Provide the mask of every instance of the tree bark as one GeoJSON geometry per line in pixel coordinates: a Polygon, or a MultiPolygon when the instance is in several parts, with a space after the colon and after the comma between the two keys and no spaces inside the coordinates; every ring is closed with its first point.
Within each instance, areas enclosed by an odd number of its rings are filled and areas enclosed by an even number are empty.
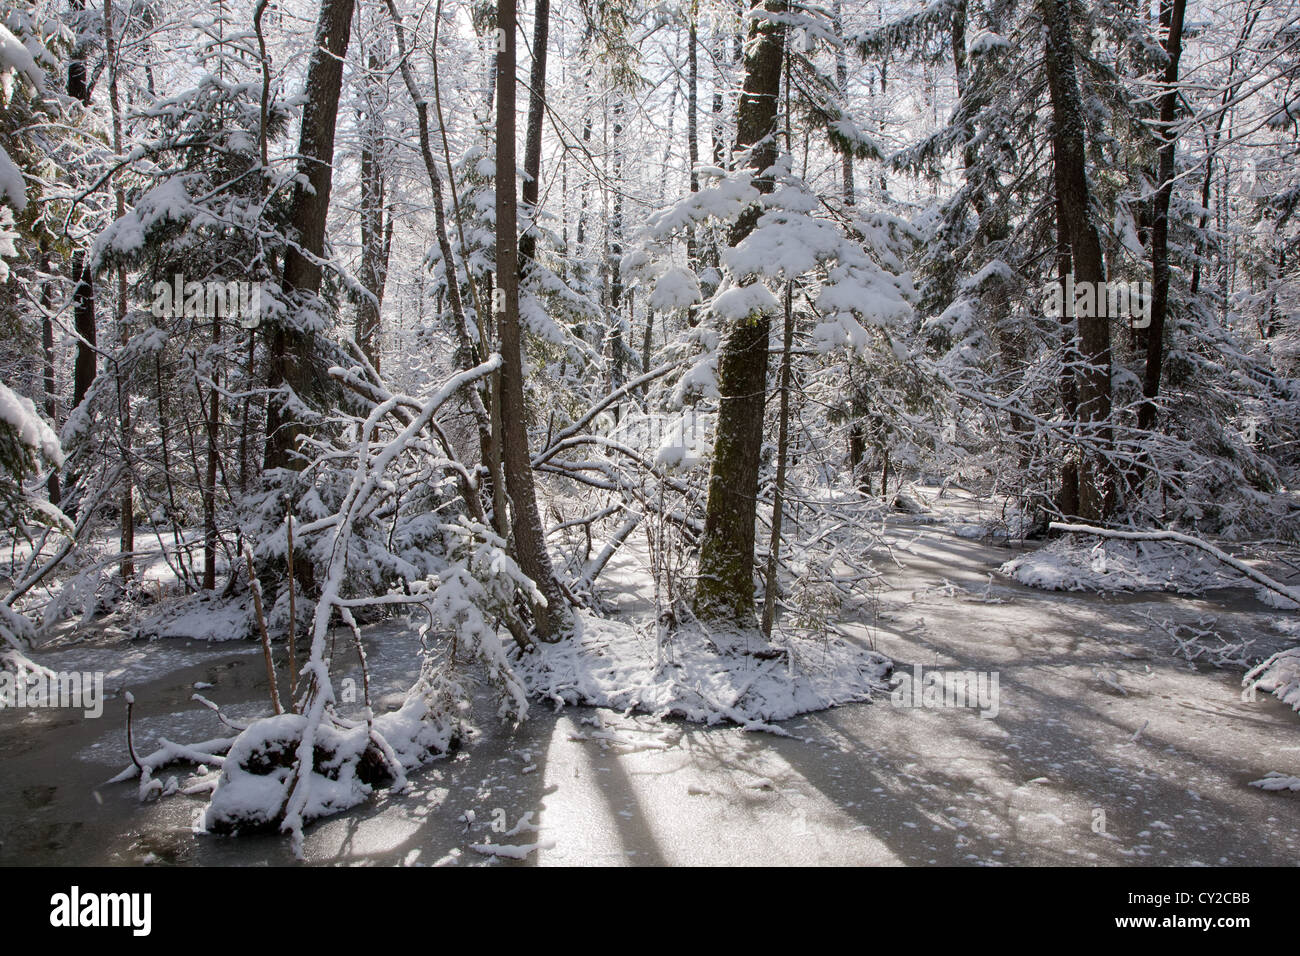
{"type": "Polygon", "coordinates": [[[527,436],[519,304],[516,178],[516,0],[498,0],[497,13],[503,48],[497,54],[496,233],[496,268],[498,321],[502,359],[501,384],[501,419],[506,486],[512,503],[512,524],[516,559],[521,569],[536,583],[547,603],[534,606],[534,626],[543,641],[558,638],[567,626],[568,612],[547,552],[537,504],[527,436]]]}
{"type": "Polygon", "coordinates": [[[527,226],[519,240],[521,275],[527,272],[536,256],[537,231],[535,221],[540,192],[540,174],[542,129],[544,115],[550,4],[548,0],[536,0],[534,11],[534,34],[532,48],[533,57],[530,74],[529,104],[524,156],[525,178],[521,188],[522,200],[528,219],[527,226]]]}
{"type": "MultiPolygon", "coordinates": [[[[1089,188],[1085,169],[1085,136],[1082,103],[1076,72],[1070,21],[1070,0],[1042,0],[1041,7],[1047,27],[1045,62],[1053,116],[1052,129],[1055,184],[1069,238],[1075,282],[1093,283],[1096,290],[1105,282],[1104,262],[1099,236],[1091,216],[1089,188]]],[[[1111,443],[1111,355],[1109,318],[1094,316],[1077,316],[1080,350],[1078,413],[1082,432],[1092,447],[1081,456],[1079,480],[1079,512],[1085,520],[1105,520],[1114,510],[1115,492],[1112,477],[1096,447],[1106,448],[1111,443]]]]}
{"type": "MultiPolygon", "coordinates": [[[[720,401],[695,604],[696,613],[706,619],[727,620],[745,628],[754,624],[754,587],[753,570],[756,510],[768,363],[769,315],[756,313],[736,323],[721,350],[718,378],[720,401]]],[[[764,174],[777,158],[775,132],[786,31],[784,22],[761,20],[751,27],[752,54],[746,60],[746,76],[738,108],[737,149],[752,148],[750,163],[755,186],[763,193],[771,192],[772,180],[764,174]]],[[[735,247],[751,233],[761,212],[756,204],[743,212],[731,230],[729,245],[735,247]]],[[[764,8],[773,13],[784,13],[789,5],[783,0],[768,0],[764,8]]]]}
{"type": "Polygon", "coordinates": [[[381,308],[385,290],[393,222],[384,214],[387,190],[385,160],[383,151],[384,131],[382,88],[377,78],[386,65],[371,51],[366,79],[367,94],[362,126],[360,154],[360,181],[361,203],[360,214],[361,254],[360,283],[368,294],[361,296],[357,307],[356,326],[356,343],[377,372],[381,370],[381,308]]]}
{"type": "MultiPolygon", "coordinates": [[[[79,407],[88,393],[97,373],[96,328],[93,280],[87,266],[84,252],[78,251],[73,255],[72,274],[74,286],[73,318],[77,341],[73,374],[73,408],[79,407]]],[[[79,44],[69,64],[67,78],[67,93],[88,109],[92,100],[86,64],[86,48],[79,44]]],[[[84,11],[84,0],[72,0],[71,7],[80,14],[84,11]]]]}
{"type": "Polygon", "coordinates": [[[775,616],[775,607],[779,589],[779,556],[782,532],[788,439],[789,404],[791,380],[791,358],[794,325],[792,305],[793,283],[787,281],[780,377],[777,459],[768,558],[766,568],[764,602],[760,628],[765,637],[770,638],[775,616]]]}
{"type": "MultiPolygon", "coordinates": [[[[114,358],[115,377],[117,389],[121,449],[124,465],[120,503],[120,573],[124,584],[134,579],[134,484],[131,460],[133,439],[130,382],[131,366],[124,367],[114,358]]],[[[119,156],[123,155],[123,139],[117,65],[117,47],[114,34],[114,13],[112,0],[104,0],[103,10],[106,66],[108,81],[113,152],[119,156]]],[[[126,326],[127,288],[125,268],[119,265],[116,270],[117,292],[114,317],[120,346],[124,346],[131,336],[126,326]]],[[[114,188],[115,212],[119,222],[126,214],[124,192],[119,179],[114,188]]]]}
{"type": "MultiPolygon", "coordinates": [[[[621,186],[622,162],[623,101],[620,96],[612,106],[613,123],[611,142],[613,161],[614,202],[609,228],[609,244],[607,258],[611,277],[609,302],[612,325],[609,342],[608,388],[612,392],[618,390],[625,381],[625,347],[622,317],[624,282],[621,270],[623,251],[623,194],[621,186]]],[[[615,424],[621,420],[621,402],[613,406],[615,424]]]]}
{"type": "MultiPolygon", "coordinates": [[[[700,184],[697,168],[699,161],[698,122],[698,30],[697,25],[698,7],[697,3],[692,6],[688,31],[688,49],[687,53],[688,69],[687,125],[689,175],[690,193],[698,193],[700,184]]],[[[688,245],[687,255],[690,268],[698,268],[698,242],[696,228],[692,223],[687,237],[688,245]]],[[[690,312],[693,318],[695,310],[693,306],[690,312]]],[[[650,335],[647,330],[647,342],[650,335]]]]}
{"type": "MultiPolygon", "coordinates": [[[[354,0],[321,0],[313,49],[308,66],[305,90],[306,97],[299,144],[300,172],[307,180],[296,183],[289,217],[296,242],[286,250],[282,284],[283,290],[300,307],[311,307],[319,291],[322,275],[319,259],[323,256],[325,228],[331,191],[335,130],[344,59],[349,42],[354,0]]],[[[305,403],[314,390],[318,379],[314,332],[291,317],[287,323],[278,323],[271,334],[268,384],[273,392],[285,387],[305,403]]],[[[304,427],[290,407],[273,395],[268,404],[265,467],[300,470],[302,463],[293,456],[304,427]]]]}
{"type": "MultiPolygon", "coordinates": [[[[56,431],[59,426],[54,360],[55,355],[54,344],[53,323],[50,317],[54,305],[52,285],[47,279],[42,285],[41,292],[43,311],[41,324],[42,334],[43,382],[44,399],[43,404],[46,416],[56,431]]],[[[52,467],[47,480],[47,491],[50,502],[56,506],[60,503],[61,492],[58,468],[52,467]]],[[[50,266],[48,259],[43,254],[41,262],[41,271],[48,274],[50,266]]]]}
{"type": "MultiPolygon", "coordinates": [[[[846,149],[841,155],[841,181],[843,201],[846,207],[853,207],[856,201],[855,196],[856,192],[854,175],[853,154],[846,149]]],[[[848,79],[847,58],[843,46],[836,48],[835,59],[837,84],[842,103],[847,109],[848,93],[848,79]]],[[[844,37],[841,0],[835,0],[832,6],[833,25],[837,36],[844,37]]]]}
{"type": "MultiPolygon", "coordinates": [[[[1064,309],[1060,317],[1063,355],[1059,386],[1061,402],[1067,422],[1077,420],[1078,401],[1077,382],[1074,371],[1077,362],[1075,326],[1071,316],[1064,309]]],[[[1079,509],[1079,471],[1077,454],[1071,449],[1063,456],[1055,505],[1062,515],[1076,515],[1079,509]]],[[[1057,246],[1057,281],[1064,287],[1071,270],[1071,253],[1062,202],[1058,196],[1055,202],[1057,246]]]]}
{"type": "Polygon", "coordinates": [[[1161,98],[1159,131],[1162,140],[1158,161],[1158,189],[1154,199],[1151,251],[1153,278],[1150,324],[1147,333],[1146,363],[1143,389],[1144,399],[1138,414],[1138,427],[1145,430],[1154,427],[1156,416],[1156,401],[1159,391],[1164,353],[1164,337],[1170,280],[1168,251],[1169,214],[1175,168],[1176,140],[1172,130],[1178,107],[1178,74],[1186,0],[1162,0],[1160,17],[1167,32],[1164,48],[1166,52],[1165,91],[1161,98]]]}

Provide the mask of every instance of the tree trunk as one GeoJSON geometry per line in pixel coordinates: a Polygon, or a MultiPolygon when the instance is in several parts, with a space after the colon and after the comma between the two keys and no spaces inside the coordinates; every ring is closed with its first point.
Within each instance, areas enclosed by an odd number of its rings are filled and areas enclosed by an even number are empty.
{"type": "Polygon", "coordinates": [[[715,65],[713,94],[711,103],[712,123],[712,147],[713,165],[718,168],[724,168],[726,161],[725,132],[723,122],[724,98],[723,92],[725,84],[723,72],[723,65],[725,57],[725,42],[720,25],[715,24],[713,42],[712,58],[715,65]]]}
{"type": "Polygon", "coordinates": [[[532,48],[533,57],[530,73],[529,107],[524,156],[525,178],[521,188],[522,200],[528,220],[527,226],[519,240],[521,275],[526,274],[536,256],[537,230],[535,221],[540,192],[541,141],[544,115],[550,4],[548,0],[536,0],[534,11],[534,34],[532,48]]]}
{"type": "Polygon", "coordinates": [[[496,262],[498,321],[502,359],[501,386],[501,419],[506,486],[512,503],[515,556],[520,567],[538,586],[547,603],[533,608],[536,633],[544,640],[557,638],[566,627],[568,613],[547,551],[535,494],[526,426],[527,409],[524,396],[518,277],[516,174],[516,0],[498,0],[498,27],[502,32],[504,49],[497,54],[496,231],[496,262]]]}
{"type": "MultiPolygon", "coordinates": [[[[85,260],[84,252],[79,251],[74,254],[72,262],[73,294],[73,321],[77,339],[73,376],[73,408],[80,407],[97,375],[96,329],[93,281],[85,260]]],[[[86,48],[78,45],[68,66],[67,93],[88,109],[92,100],[86,65],[86,48]]],[[[84,12],[84,0],[72,0],[71,8],[79,13],[84,12]]]]}
{"type": "MultiPolygon", "coordinates": [[[[51,282],[47,280],[42,283],[41,293],[43,310],[41,326],[42,335],[43,382],[44,400],[43,404],[46,416],[53,427],[58,430],[58,407],[54,363],[55,352],[54,347],[53,323],[50,317],[54,305],[51,282]]],[[[50,502],[55,505],[59,505],[61,494],[58,468],[52,467],[47,480],[47,491],[50,502]]],[[[41,271],[48,274],[50,265],[48,259],[42,256],[41,271]]]]}
{"type": "MultiPolygon", "coordinates": [[[[1076,333],[1071,315],[1064,308],[1060,317],[1063,354],[1063,359],[1059,385],[1060,397],[1066,421],[1077,421],[1078,401],[1077,381],[1074,370],[1077,362],[1076,333]]],[[[1079,472],[1077,451],[1070,449],[1063,458],[1055,504],[1060,513],[1069,516],[1077,515],[1079,508],[1079,472]]],[[[1058,196],[1055,202],[1057,243],[1057,280],[1063,288],[1071,271],[1071,253],[1062,202],[1058,196]]]]}
{"type": "MultiPolygon", "coordinates": [[[[1055,184],[1069,238],[1075,283],[1087,282],[1100,291],[1105,278],[1101,243],[1089,210],[1090,198],[1085,166],[1085,140],[1082,104],[1075,68],[1070,23],[1070,0],[1041,0],[1047,31],[1045,62],[1053,116],[1052,130],[1055,184]]],[[[1107,447],[1111,441],[1111,359],[1109,318],[1077,315],[1080,349],[1078,412],[1082,433],[1095,448],[1084,451],[1079,468],[1079,513],[1087,521],[1105,520],[1114,510],[1114,485],[1108,468],[1094,446],[1107,447]]]]}
{"type": "MultiPolygon", "coordinates": [[[[416,82],[407,53],[404,28],[393,0],[385,0],[393,21],[401,74],[415,106],[421,154],[429,181],[434,203],[435,234],[445,270],[448,302],[451,308],[461,356],[461,369],[468,370],[483,361],[480,347],[470,333],[470,327],[461,293],[457,261],[450,243],[442,189],[442,180],[432,151],[428,105],[416,82]]],[[[508,538],[508,508],[499,447],[488,408],[493,403],[492,394],[484,395],[476,386],[467,391],[478,434],[482,461],[487,468],[490,482],[489,497],[493,505],[491,519],[494,530],[503,538],[508,538]]],[[[475,287],[467,268],[466,279],[473,296],[475,287]]],[[[482,303],[476,303],[478,316],[486,315],[482,303]]],[[[500,382],[494,375],[489,381],[500,382]]]]}
{"type": "MultiPolygon", "coordinates": [[[[847,208],[855,205],[855,189],[853,155],[846,149],[841,155],[841,181],[843,202],[847,208]]],[[[836,49],[835,58],[837,83],[842,105],[847,109],[848,93],[848,80],[847,59],[844,48],[841,46],[836,49]]],[[[832,6],[833,23],[836,36],[843,37],[842,7],[841,0],[835,0],[832,6]]]]}
{"type": "MultiPolygon", "coordinates": [[[[612,134],[614,202],[609,228],[609,248],[607,257],[611,278],[609,301],[612,323],[608,375],[608,386],[611,392],[621,388],[625,379],[625,358],[626,346],[624,341],[622,312],[624,285],[621,269],[623,250],[623,191],[621,187],[622,159],[622,120],[624,105],[621,96],[612,106],[613,123],[612,134]]],[[[621,402],[614,405],[613,412],[616,425],[621,419],[621,402]]]]}
{"type": "Polygon", "coordinates": [[[775,616],[775,604],[779,589],[779,554],[781,542],[788,439],[789,402],[791,381],[791,358],[794,325],[792,305],[793,282],[787,282],[780,378],[777,457],[768,559],[766,568],[764,602],[760,627],[765,637],[770,638],[775,616]]]}
{"type": "Polygon", "coordinates": [[[849,437],[849,454],[850,472],[856,482],[856,486],[863,495],[870,495],[872,485],[871,474],[865,467],[866,438],[864,429],[860,421],[855,421],[850,424],[849,437]]]}
{"type": "Polygon", "coordinates": [[[1154,427],[1156,416],[1156,400],[1159,390],[1164,352],[1164,337],[1170,280],[1168,253],[1169,211],[1175,168],[1176,141],[1172,128],[1178,109],[1178,74],[1186,0],[1162,0],[1160,15],[1162,25],[1167,31],[1165,50],[1168,57],[1165,74],[1165,91],[1161,99],[1159,132],[1162,140],[1158,162],[1158,190],[1154,198],[1153,221],[1151,233],[1151,253],[1153,280],[1150,324],[1147,330],[1146,364],[1143,390],[1144,400],[1139,410],[1138,426],[1145,430],[1154,427]]]}
{"type": "MultiPolygon", "coordinates": [[[[120,503],[120,572],[124,585],[134,578],[134,486],[132,464],[132,426],[130,382],[131,366],[122,366],[115,358],[114,363],[117,392],[122,456],[124,465],[120,503]]],[[[108,77],[112,144],[113,152],[119,156],[123,155],[123,139],[117,65],[117,47],[114,34],[114,14],[112,0],[105,0],[103,9],[106,69],[108,77]]],[[[125,267],[117,266],[117,296],[114,319],[120,348],[128,342],[130,334],[126,326],[127,288],[125,267]]],[[[114,188],[115,212],[119,222],[126,214],[124,192],[119,180],[114,188]]]]}
{"type": "MultiPolygon", "coordinates": [[[[697,168],[699,161],[698,122],[698,32],[697,25],[698,3],[691,8],[688,35],[688,52],[687,132],[690,193],[698,193],[700,184],[697,168]]],[[[687,254],[689,267],[695,270],[698,266],[698,243],[696,227],[693,223],[689,228],[687,254]]],[[[693,320],[696,309],[693,305],[690,311],[693,320]]],[[[647,329],[647,343],[650,334],[647,329]]]]}
{"type": "MultiPolygon", "coordinates": [[[[348,45],[354,0],[321,0],[313,50],[308,64],[299,150],[299,172],[306,180],[295,184],[290,214],[291,228],[297,241],[286,249],[282,286],[298,308],[315,307],[322,276],[318,260],[323,256],[325,228],[331,189],[335,130],[344,59],[348,45]]],[[[315,334],[292,315],[287,322],[278,323],[271,334],[268,383],[273,395],[268,404],[265,467],[301,470],[302,463],[294,455],[303,427],[288,405],[273,393],[285,387],[301,401],[307,403],[318,381],[315,334]]]]}
{"type": "MultiPolygon", "coordinates": [[[[743,627],[754,624],[754,588],[753,569],[756,509],[768,362],[769,315],[757,313],[737,322],[722,348],[718,377],[720,401],[695,604],[696,613],[707,619],[732,621],[743,627]]],[[[785,22],[764,19],[751,26],[752,52],[746,63],[746,76],[738,110],[738,149],[753,147],[750,163],[755,186],[763,193],[772,191],[772,180],[762,174],[776,161],[776,119],[786,32],[785,22]]],[[[760,214],[757,204],[743,212],[732,229],[728,244],[735,247],[751,233],[760,214]]],[[[780,15],[788,9],[785,0],[767,0],[766,10],[780,15]]]]}
{"type": "Polygon", "coordinates": [[[361,201],[360,216],[361,252],[360,283],[368,294],[360,297],[356,319],[356,343],[377,372],[381,369],[380,339],[381,327],[381,308],[385,290],[393,222],[385,217],[386,187],[386,165],[383,152],[384,134],[382,87],[376,78],[385,65],[373,51],[368,58],[369,68],[366,77],[365,113],[362,123],[360,154],[360,183],[361,201]]]}

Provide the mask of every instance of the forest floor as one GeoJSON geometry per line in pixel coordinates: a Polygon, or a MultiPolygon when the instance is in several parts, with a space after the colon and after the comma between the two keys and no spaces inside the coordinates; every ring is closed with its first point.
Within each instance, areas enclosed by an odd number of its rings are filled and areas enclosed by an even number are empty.
{"type": "MultiPolygon", "coordinates": [[[[975,708],[899,708],[887,697],[785,720],[786,737],[573,707],[557,712],[540,703],[518,728],[500,724],[488,699],[471,716],[477,729],[461,752],[414,775],[410,787],[309,827],[303,851],[310,862],[326,864],[517,864],[473,849],[486,844],[532,847],[523,864],[895,864],[1294,865],[1300,858],[1300,794],[1250,787],[1270,770],[1300,776],[1300,716],[1269,695],[1243,701],[1240,669],[1218,669],[1184,659],[1167,629],[1182,622],[1250,646],[1258,657],[1291,643],[1275,625],[1296,615],[1268,608],[1244,587],[1186,596],[1163,592],[1113,595],[1032,590],[996,572],[1018,550],[956,533],[961,525],[900,516],[884,532],[895,559],[875,562],[885,574],[871,607],[835,625],[840,634],[890,656],[901,674],[920,667],[998,674],[997,716],[983,719],[975,708]]],[[[122,699],[114,697],[98,721],[69,710],[0,711],[0,864],[278,864],[292,862],[287,839],[276,836],[216,838],[192,832],[205,798],[174,796],[141,806],[133,784],[105,785],[126,763],[122,699]]],[[[136,749],[145,753],[160,736],[187,743],[219,735],[212,714],[190,701],[197,688],[234,715],[255,716],[265,708],[265,670],[258,647],[179,640],[132,642],[108,626],[76,640],[61,631],[36,659],[57,670],[108,670],[108,689],[128,686],[136,700],[136,749]]],[[[387,623],[367,629],[366,641],[378,711],[397,703],[416,672],[412,629],[387,623]]],[[[643,554],[628,548],[606,574],[607,596],[621,617],[634,619],[652,608],[643,554]]]]}

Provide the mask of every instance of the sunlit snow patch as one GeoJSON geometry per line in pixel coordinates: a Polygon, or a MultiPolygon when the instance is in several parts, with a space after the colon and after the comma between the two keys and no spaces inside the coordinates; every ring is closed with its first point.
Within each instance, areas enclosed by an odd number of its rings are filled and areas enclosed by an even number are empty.
{"type": "Polygon", "coordinates": [[[1055,540],[1037,550],[1004,563],[999,570],[1023,584],[1047,590],[1086,590],[1102,592],[1137,591],[1171,591],[1184,594],[1194,594],[1205,590],[1250,584],[1243,577],[1205,554],[1169,542],[1099,541],[1070,535],[1055,540]]]}
{"type": "Polygon", "coordinates": [[[575,635],[556,644],[540,646],[516,667],[532,696],[558,704],[587,705],[676,717],[710,724],[728,721],[749,729],[773,730],[767,723],[851,702],[868,700],[876,693],[888,693],[886,679],[893,665],[886,657],[829,634],[814,637],[792,636],[770,644],[756,634],[713,634],[697,625],[685,625],[659,640],[623,622],[579,614],[575,635]]]}

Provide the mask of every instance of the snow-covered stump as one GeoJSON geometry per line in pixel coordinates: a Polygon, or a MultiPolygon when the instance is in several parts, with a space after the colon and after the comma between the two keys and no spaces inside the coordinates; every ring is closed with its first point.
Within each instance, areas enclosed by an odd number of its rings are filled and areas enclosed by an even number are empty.
{"type": "MultiPolygon", "coordinates": [[[[487,531],[466,526],[460,544],[469,544],[470,555],[449,554],[446,569],[432,580],[415,581],[407,593],[355,599],[342,597],[354,528],[390,495],[386,472],[433,423],[436,412],[458,389],[499,368],[500,358],[495,355],[481,365],[454,376],[428,400],[419,404],[398,396],[382,395],[358,430],[357,461],[349,489],[330,528],[329,560],[313,619],[310,655],[301,673],[307,689],[302,710],[253,722],[234,743],[204,818],[205,827],[218,833],[275,827],[291,835],[295,852],[301,855],[304,826],[312,820],[355,806],[381,784],[404,789],[407,771],[455,747],[461,734],[454,699],[461,689],[429,662],[399,711],[376,718],[371,708],[361,636],[352,610],[372,603],[422,605],[430,616],[423,637],[433,630],[454,633],[488,659],[490,669],[509,680],[503,645],[480,605],[511,597],[529,582],[488,537],[488,563],[472,569],[482,576],[489,568],[510,585],[508,594],[495,594],[482,585],[469,566],[478,557],[472,538],[487,531]],[[327,650],[330,625],[337,614],[351,631],[362,659],[366,694],[363,720],[347,720],[337,713],[327,650]],[[386,444],[371,446],[384,417],[414,405],[415,412],[397,416],[402,428],[386,444]]],[[[451,457],[440,464],[462,477],[467,471],[451,457]]],[[[522,688],[514,694],[523,706],[522,688]]]]}

